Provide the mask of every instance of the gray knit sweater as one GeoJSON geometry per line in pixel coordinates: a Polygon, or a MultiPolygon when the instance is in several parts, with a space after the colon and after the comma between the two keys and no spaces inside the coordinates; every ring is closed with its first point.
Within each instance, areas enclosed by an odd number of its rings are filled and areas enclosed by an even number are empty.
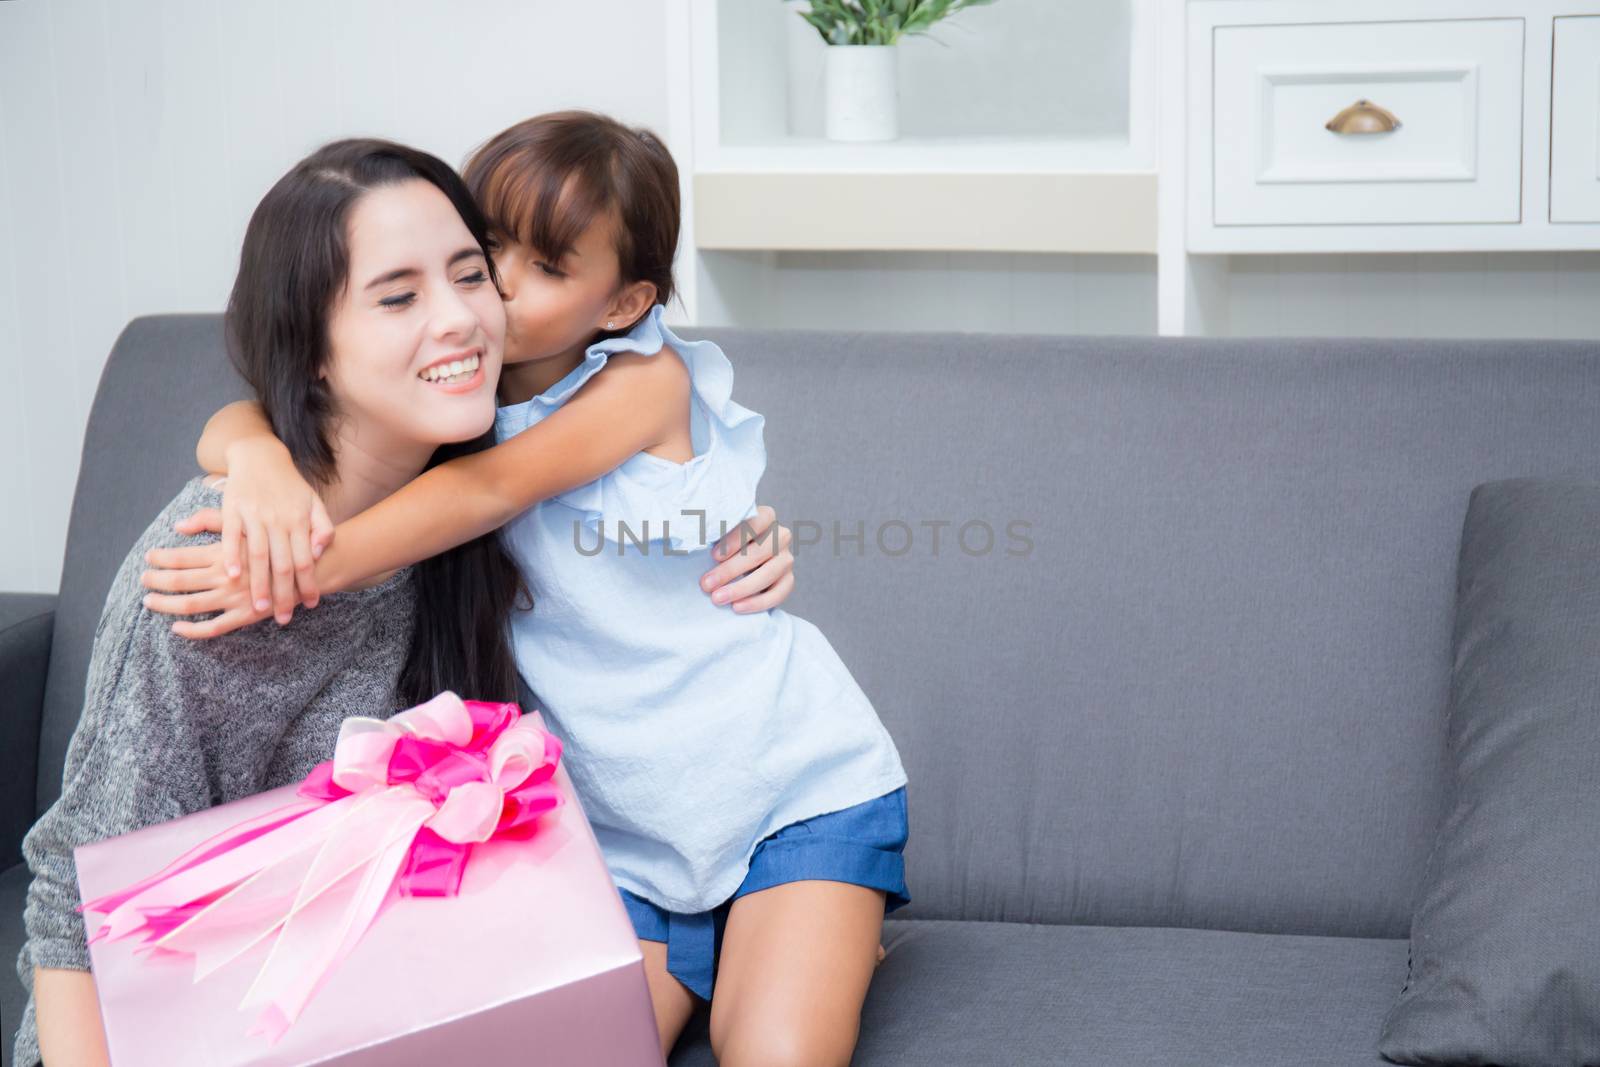
{"type": "MultiPolygon", "coordinates": [[[[340,722],[350,714],[386,717],[397,710],[396,684],[410,643],[414,605],[411,567],[372,588],[324,596],[317,610],[298,612],[292,625],[281,629],[270,619],[210,641],[189,641],[170,632],[171,618],[144,609],[139,578],[148,548],[215,541],[214,534],[192,539],[175,534],[172,523],[203,507],[218,506],[221,494],[196,478],[158,515],[129,553],[112,584],[95,636],[82,714],[66,755],[62,794],[24,838],[23,853],[33,875],[24,913],[27,939],[17,961],[17,972],[31,992],[34,968],[88,970],[89,961],[72,849],[297,780],[332,753],[340,722]]],[[[14,1063],[26,1067],[40,1058],[31,996],[17,1036],[14,1063]]]]}

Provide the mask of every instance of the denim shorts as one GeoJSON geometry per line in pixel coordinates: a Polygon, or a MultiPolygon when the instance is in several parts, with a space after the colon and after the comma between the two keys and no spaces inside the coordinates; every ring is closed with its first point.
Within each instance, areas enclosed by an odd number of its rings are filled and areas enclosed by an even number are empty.
{"type": "Polygon", "coordinates": [[[747,876],[730,898],[710,911],[693,914],[669,912],[627,890],[618,888],[639,939],[667,943],[667,970],[702,1000],[711,1000],[723,932],[732,902],[745,894],[798,880],[820,879],[853,883],[886,892],[885,914],[911,902],[904,878],[903,850],[909,835],[905,787],[848,808],[786,825],[759,842],[751,858],[747,876]]]}

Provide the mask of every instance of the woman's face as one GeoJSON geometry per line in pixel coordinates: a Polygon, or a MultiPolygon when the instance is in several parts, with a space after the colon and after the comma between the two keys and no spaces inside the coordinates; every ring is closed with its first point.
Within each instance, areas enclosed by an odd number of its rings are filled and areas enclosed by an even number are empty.
{"type": "Polygon", "coordinates": [[[329,322],[330,357],[323,371],[343,421],[341,435],[353,434],[368,451],[392,451],[397,460],[407,451],[430,453],[437,445],[476,438],[492,424],[505,334],[505,311],[481,249],[447,197],[431,183],[418,179],[378,188],[363,195],[351,210],[348,223],[349,274],[329,322]]]}

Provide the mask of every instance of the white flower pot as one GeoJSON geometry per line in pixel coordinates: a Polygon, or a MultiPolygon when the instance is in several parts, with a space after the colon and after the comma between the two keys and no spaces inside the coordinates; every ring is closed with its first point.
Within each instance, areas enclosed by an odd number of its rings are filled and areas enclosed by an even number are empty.
{"type": "Polygon", "coordinates": [[[856,142],[889,141],[898,137],[897,45],[829,46],[826,50],[826,135],[830,140],[856,142]]]}

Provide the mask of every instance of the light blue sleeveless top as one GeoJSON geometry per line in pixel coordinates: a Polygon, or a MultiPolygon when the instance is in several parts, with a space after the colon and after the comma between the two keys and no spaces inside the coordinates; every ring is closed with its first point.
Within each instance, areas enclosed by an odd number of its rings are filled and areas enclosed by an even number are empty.
{"type": "Polygon", "coordinates": [[[564,761],[617,885],[670,911],[696,913],[712,909],[738,889],[758,841],[788,824],[869,801],[908,783],[895,743],[833,648],[815,626],[780,609],[742,615],[712,601],[697,583],[712,563],[709,547],[753,512],[766,459],[762,416],[732,401],[733,365],[713,342],[682,340],[663,325],[659,304],[625,336],[590,345],[583,363],[541,395],[497,411],[496,436],[502,442],[552,414],[619,350],[683,359],[690,373],[693,458],[683,464],[640,452],[603,477],[532,507],[504,527],[505,541],[530,584],[535,607],[513,613],[512,634],[517,664],[564,749],[564,761]]]}

